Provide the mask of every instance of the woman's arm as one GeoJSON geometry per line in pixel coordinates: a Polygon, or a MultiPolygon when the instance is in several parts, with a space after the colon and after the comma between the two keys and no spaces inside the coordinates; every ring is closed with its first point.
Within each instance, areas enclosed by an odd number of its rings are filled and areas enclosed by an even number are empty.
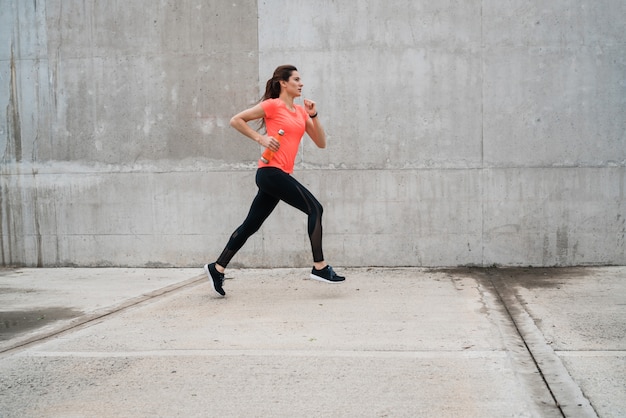
{"type": "Polygon", "coordinates": [[[306,123],[306,131],[309,136],[313,141],[319,148],[326,148],[326,137],[324,129],[322,125],[319,120],[319,116],[314,118],[309,118],[306,123]]]}
{"type": "Polygon", "coordinates": [[[234,128],[241,133],[265,147],[269,148],[273,151],[277,151],[279,147],[279,142],[275,139],[266,135],[261,134],[249,126],[247,122],[265,117],[265,110],[258,104],[237,114],[230,119],[230,126],[234,128]]]}
{"type": "Polygon", "coordinates": [[[316,102],[306,99],[305,98],[304,103],[305,109],[310,116],[315,116],[315,117],[307,119],[306,126],[306,131],[308,135],[319,148],[326,148],[326,137],[324,129],[317,115],[316,102]]]}

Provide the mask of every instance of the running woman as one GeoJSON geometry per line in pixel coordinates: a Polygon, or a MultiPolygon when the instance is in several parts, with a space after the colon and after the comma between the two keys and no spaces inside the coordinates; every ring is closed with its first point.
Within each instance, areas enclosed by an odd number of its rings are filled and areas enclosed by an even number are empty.
{"type": "Polygon", "coordinates": [[[252,203],[246,219],[233,233],[218,259],[214,262],[205,265],[204,269],[214,290],[224,297],[224,271],[233,257],[243,246],[249,237],[256,233],[281,200],[307,214],[308,218],[308,231],[313,257],[313,266],[309,278],[329,283],[343,282],[346,278],[336,274],[331,266],[325,262],[322,247],[322,206],[309,190],[292,177],[296,157],[300,142],[305,132],[319,148],[326,148],[326,135],[319,119],[315,102],[307,99],[303,100],[304,107],[294,103],[294,99],[301,96],[303,84],[297,68],[288,64],[277,67],[272,77],[266,84],[266,90],[260,103],[237,114],[230,121],[230,125],[241,133],[274,153],[267,163],[260,159],[256,174],[257,194],[252,203]],[[265,135],[249,127],[248,121],[260,120],[265,129],[265,135]],[[277,133],[283,131],[281,136],[277,133]]]}

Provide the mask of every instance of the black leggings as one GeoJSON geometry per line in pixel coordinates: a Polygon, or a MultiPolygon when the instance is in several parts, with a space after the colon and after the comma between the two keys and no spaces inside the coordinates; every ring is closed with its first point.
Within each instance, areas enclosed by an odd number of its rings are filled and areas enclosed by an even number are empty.
{"type": "Polygon", "coordinates": [[[308,233],[311,244],[314,262],[320,262],[324,260],[322,248],[322,225],[321,221],[323,210],[322,206],[312,194],[292,176],[277,168],[271,167],[257,169],[256,178],[256,183],[259,189],[245,220],[232,234],[224,250],[217,260],[217,264],[225,268],[234,256],[243,246],[249,237],[259,230],[261,226],[277,205],[280,200],[300,210],[308,215],[308,233]]]}

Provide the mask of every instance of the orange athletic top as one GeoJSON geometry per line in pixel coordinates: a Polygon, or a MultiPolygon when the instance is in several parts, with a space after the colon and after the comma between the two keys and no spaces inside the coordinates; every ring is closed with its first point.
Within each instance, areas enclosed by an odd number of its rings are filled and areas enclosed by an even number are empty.
{"type": "Polygon", "coordinates": [[[275,167],[280,169],[289,174],[293,173],[294,165],[300,142],[305,132],[306,122],[309,117],[306,111],[302,106],[294,104],[295,111],[289,110],[284,102],[277,98],[263,101],[260,104],[264,110],[265,114],[265,122],[267,134],[279,140],[280,142],[280,147],[271,160],[266,164],[259,160],[258,167],[275,167]],[[282,137],[277,133],[281,129],[285,132],[282,137]]]}

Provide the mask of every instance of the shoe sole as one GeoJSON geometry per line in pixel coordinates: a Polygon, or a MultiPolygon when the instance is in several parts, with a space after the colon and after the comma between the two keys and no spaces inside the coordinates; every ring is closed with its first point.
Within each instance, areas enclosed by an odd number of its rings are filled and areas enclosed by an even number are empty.
{"type": "Polygon", "coordinates": [[[212,277],[209,270],[208,265],[207,263],[205,266],[204,264],[204,269],[207,275],[209,280],[208,280],[211,285],[211,286],[215,292],[219,294],[220,296],[224,296],[226,295],[222,295],[216,288],[212,277]]]}
{"type": "Polygon", "coordinates": [[[328,280],[319,276],[312,274],[310,274],[310,279],[316,280],[321,282],[334,284],[341,283],[346,280],[334,281],[328,280]]]}

